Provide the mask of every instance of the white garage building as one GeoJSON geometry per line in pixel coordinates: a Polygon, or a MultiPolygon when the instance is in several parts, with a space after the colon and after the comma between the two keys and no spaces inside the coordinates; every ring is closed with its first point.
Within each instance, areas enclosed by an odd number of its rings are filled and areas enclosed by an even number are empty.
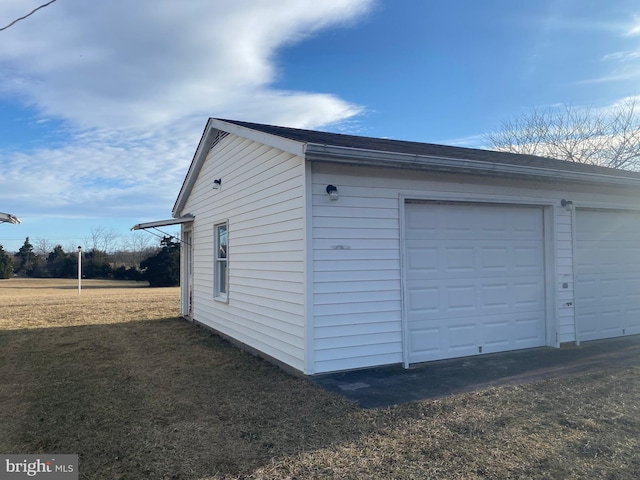
{"type": "Polygon", "coordinates": [[[523,155],[418,143],[351,136],[210,118],[174,207],[172,221],[152,223],[182,223],[183,238],[182,314],[292,370],[308,374],[401,363],[407,366],[417,362],[599,339],[640,333],[640,174],[523,155]]]}

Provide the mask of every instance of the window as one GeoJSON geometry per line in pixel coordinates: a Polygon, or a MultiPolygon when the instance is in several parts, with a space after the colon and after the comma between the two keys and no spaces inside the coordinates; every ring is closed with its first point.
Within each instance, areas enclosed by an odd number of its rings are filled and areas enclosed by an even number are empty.
{"type": "Polygon", "coordinates": [[[228,292],[228,224],[226,223],[215,225],[215,247],[214,282],[215,297],[226,300],[228,292]]]}

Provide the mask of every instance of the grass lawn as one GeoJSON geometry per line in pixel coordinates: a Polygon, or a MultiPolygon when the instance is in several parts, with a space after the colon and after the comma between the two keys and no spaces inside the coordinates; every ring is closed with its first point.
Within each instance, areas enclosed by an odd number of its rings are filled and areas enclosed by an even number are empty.
{"type": "Polygon", "coordinates": [[[612,374],[591,374],[520,386],[509,386],[377,410],[364,410],[338,395],[323,390],[304,379],[291,377],[269,364],[239,350],[206,331],[178,318],[179,289],[151,289],[135,283],[86,281],[81,296],[72,280],[0,280],[0,453],[79,453],[81,479],[299,479],[316,478],[497,479],[520,478],[579,479],[639,479],[640,471],[640,368],[631,368],[612,374]]]}

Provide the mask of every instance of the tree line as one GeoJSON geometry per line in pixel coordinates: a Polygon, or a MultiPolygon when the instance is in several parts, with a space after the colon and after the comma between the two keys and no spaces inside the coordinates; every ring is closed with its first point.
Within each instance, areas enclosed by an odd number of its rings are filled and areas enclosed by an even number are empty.
{"type": "MultiPolygon", "coordinates": [[[[171,237],[163,237],[158,247],[146,247],[141,251],[117,251],[109,253],[95,245],[81,253],[82,260],[81,267],[82,278],[146,281],[154,287],[179,285],[180,259],[180,243],[171,237]]],[[[5,251],[0,244],[0,279],[8,279],[14,276],[37,278],[78,278],[78,251],[65,251],[61,245],[57,245],[47,253],[37,253],[28,237],[15,255],[5,251]]]]}

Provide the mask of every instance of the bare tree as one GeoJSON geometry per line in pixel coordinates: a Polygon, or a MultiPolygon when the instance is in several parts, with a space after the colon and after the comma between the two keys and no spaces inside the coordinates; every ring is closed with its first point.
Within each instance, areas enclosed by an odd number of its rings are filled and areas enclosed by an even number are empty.
{"type": "Polygon", "coordinates": [[[33,243],[34,245],[34,251],[36,255],[46,257],[54,249],[55,245],[47,239],[41,238],[36,238],[33,243]]]}
{"type": "Polygon", "coordinates": [[[143,260],[157,251],[159,247],[151,245],[153,237],[143,232],[136,232],[122,238],[119,248],[113,255],[115,263],[120,265],[135,266],[137,267],[143,260]]]}
{"type": "Polygon", "coordinates": [[[640,170],[640,119],[636,97],[631,97],[607,109],[598,110],[577,108],[567,104],[560,108],[549,108],[543,111],[533,108],[529,113],[508,121],[504,121],[499,129],[484,136],[486,140],[495,150],[536,155],[576,162],[630,170],[640,170]]]}
{"type": "Polygon", "coordinates": [[[90,236],[83,239],[88,250],[97,250],[109,253],[113,252],[115,249],[117,240],[119,235],[114,229],[109,229],[100,226],[91,228],[90,236]]]}

